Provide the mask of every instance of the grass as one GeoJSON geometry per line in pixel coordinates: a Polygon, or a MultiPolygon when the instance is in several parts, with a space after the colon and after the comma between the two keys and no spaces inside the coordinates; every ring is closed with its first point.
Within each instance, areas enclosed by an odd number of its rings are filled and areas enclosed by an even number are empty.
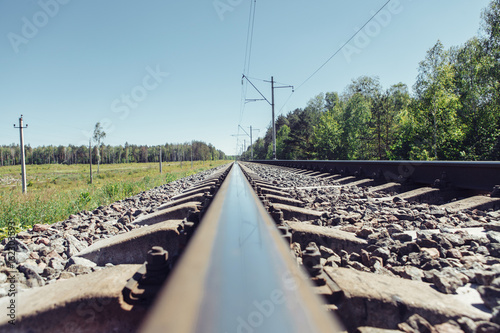
{"type": "Polygon", "coordinates": [[[16,232],[27,229],[38,223],[46,223],[50,224],[65,219],[70,215],[83,210],[92,210],[102,205],[106,205],[160,185],[227,163],[229,161],[212,161],[202,162],[194,162],[192,169],[190,163],[171,162],[163,164],[163,174],[159,173],[158,163],[138,163],[101,165],[99,175],[96,171],[98,166],[93,166],[94,174],[93,184],[89,184],[89,165],[27,165],[27,193],[23,195],[21,191],[21,185],[20,166],[8,166],[0,167],[0,240],[7,236],[7,226],[15,227],[16,232]]]}

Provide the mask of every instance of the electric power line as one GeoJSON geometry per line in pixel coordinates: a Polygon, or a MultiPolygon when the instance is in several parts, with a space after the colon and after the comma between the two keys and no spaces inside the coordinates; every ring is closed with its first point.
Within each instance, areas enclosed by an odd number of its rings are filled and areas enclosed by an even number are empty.
{"type": "Polygon", "coordinates": [[[373,14],[367,22],[360,28],[336,51],[317,69],[305,80],[295,89],[297,90],[302,86],[318,72],[335,56],[360,32],[368,23],[370,23],[373,18],[383,9],[384,9],[391,0],[388,0],[377,12],[373,14]]]}
{"type": "MultiPolygon", "coordinates": [[[[281,114],[283,109],[291,98],[296,90],[300,88],[307,82],[316,74],[333,58],[350,42],[356,37],[359,32],[365,28],[367,24],[371,22],[377,14],[381,11],[388,5],[391,0],[387,0],[381,8],[373,14],[358,30],[343,44],[320,66],[299,85],[288,97],[278,112],[278,115],[281,114]]],[[[240,123],[242,118],[246,97],[246,84],[244,90],[245,91],[242,95],[242,104],[243,106],[240,115],[240,123]]],[[[244,73],[243,77],[259,80],[263,81],[265,80],[250,77],[244,73]]],[[[245,57],[245,67],[247,60],[245,57]]],[[[254,13],[255,11],[255,5],[254,7],[254,13]]],[[[252,30],[253,28],[253,22],[252,24],[252,30]]],[[[247,39],[248,37],[248,31],[247,33],[247,39]]],[[[244,81],[242,77],[242,82],[244,81]]],[[[248,39],[247,42],[248,45],[248,39]]]]}
{"type": "Polygon", "coordinates": [[[253,36],[255,17],[256,0],[252,1],[254,2],[251,2],[250,9],[248,26],[247,33],[247,38],[245,54],[245,61],[243,71],[243,73],[249,74],[248,73],[250,69],[252,45],[253,41],[253,36]]]}
{"type": "MultiPolygon", "coordinates": [[[[248,74],[250,69],[251,57],[252,48],[253,40],[253,36],[255,17],[256,0],[252,0],[250,4],[249,19],[248,21],[247,36],[245,55],[243,71],[244,74],[248,74]]],[[[246,103],[245,102],[247,91],[247,84],[243,84],[242,86],[240,106],[240,116],[239,123],[241,123],[243,116],[246,103]]]]}
{"type": "Polygon", "coordinates": [[[277,115],[281,115],[282,113],[283,108],[285,107],[287,103],[291,98],[294,93],[294,92],[293,90],[285,101],[282,106],[279,110],[277,115]]]}

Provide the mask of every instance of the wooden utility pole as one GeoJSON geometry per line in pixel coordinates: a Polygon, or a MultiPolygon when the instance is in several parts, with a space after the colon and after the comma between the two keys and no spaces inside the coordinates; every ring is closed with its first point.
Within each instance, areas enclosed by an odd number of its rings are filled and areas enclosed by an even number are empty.
{"type": "Polygon", "coordinates": [[[15,123],[13,128],[19,128],[20,130],[20,143],[21,163],[22,184],[22,193],[27,193],[26,175],[25,156],[24,143],[23,128],[27,128],[28,126],[23,127],[23,114],[19,119],[19,127],[16,127],[15,123]]]}
{"type": "Polygon", "coordinates": [[[92,154],[91,139],[89,139],[89,155],[90,171],[90,184],[94,183],[93,182],[92,165],[92,154]]]}
{"type": "Polygon", "coordinates": [[[162,148],[160,145],[159,158],[159,162],[160,174],[162,174],[162,148]]]}

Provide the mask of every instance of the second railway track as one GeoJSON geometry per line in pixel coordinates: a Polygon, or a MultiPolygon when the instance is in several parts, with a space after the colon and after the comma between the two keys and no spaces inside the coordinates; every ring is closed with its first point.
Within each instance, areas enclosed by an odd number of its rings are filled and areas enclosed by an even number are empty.
{"type": "MultiPolygon", "coordinates": [[[[64,230],[38,228],[15,239],[10,245],[4,241],[4,263],[9,253],[23,253],[0,273],[22,284],[38,278],[48,282],[46,266],[53,266],[54,260],[41,257],[36,245],[42,238],[63,239],[63,248],[44,249],[46,255],[63,257],[64,269],[48,285],[15,294],[15,325],[8,324],[9,316],[0,319],[0,329],[21,332],[136,332],[320,332],[341,331],[378,332],[389,329],[411,332],[493,332],[500,328],[500,221],[498,189],[500,170],[498,163],[483,163],[481,173],[450,168],[449,164],[408,165],[365,163],[354,164],[299,161],[269,161],[282,167],[251,163],[239,163],[221,170],[162,202],[137,218],[125,213],[110,225],[117,227],[117,220],[129,231],[76,249],[80,235],[69,236],[64,230]],[[66,271],[79,276],[69,279],[62,278],[66,271]]],[[[7,308],[13,298],[6,296],[0,299],[0,308],[7,308]]],[[[80,225],[75,230],[89,229],[80,225]]]]}

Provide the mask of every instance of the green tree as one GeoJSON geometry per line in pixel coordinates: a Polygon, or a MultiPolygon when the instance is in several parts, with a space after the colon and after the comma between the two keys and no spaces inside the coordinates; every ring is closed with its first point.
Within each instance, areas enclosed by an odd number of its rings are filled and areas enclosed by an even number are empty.
{"type": "Polygon", "coordinates": [[[290,128],[286,125],[282,125],[279,130],[277,134],[276,145],[276,150],[277,158],[280,159],[288,159],[288,156],[285,155],[285,143],[289,136],[290,132],[290,128]]]}
{"type": "Polygon", "coordinates": [[[327,92],[325,95],[325,109],[328,110],[334,110],[340,108],[341,108],[341,103],[342,103],[338,93],[336,92],[327,92]]]}
{"type": "Polygon", "coordinates": [[[457,159],[460,155],[460,144],[463,136],[463,132],[457,117],[457,111],[460,105],[459,99],[455,90],[453,68],[449,61],[448,52],[444,51],[442,43],[438,41],[427,53],[426,59],[420,63],[418,77],[414,87],[417,97],[417,102],[413,111],[417,122],[417,130],[419,137],[423,139],[422,143],[414,148],[414,157],[420,159],[457,159]]]}
{"type": "Polygon", "coordinates": [[[341,150],[342,155],[340,157],[343,159],[355,160],[353,159],[366,159],[370,155],[370,151],[373,151],[368,144],[370,136],[371,103],[369,99],[360,93],[356,93],[351,96],[345,104],[345,108],[341,120],[342,133],[341,140],[343,146],[341,150]]]}
{"type": "Polygon", "coordinates": [[[315,157],[322,160],[332,160],[337,158],[342,155],[339,150],[341,149],[341,139],[342,131],[340,126],[336,120],[332,109],[321,114],[320,118],[316,126],[314,126],[313,142],[315,157]]]}
{"type": "Polygon", "coordinates": [[[495,142],[487,157],[489,159],[496,160],[500,160],[500,74],[500,0],[493,0],[490,4],[484,11],[482,17],[482,30],[485,36],[484,47],[484,52],[487,57],[489,68],[487,72],[489,92],[491,93],[487,96],[491,103],[489,107],[491,113],[495,114],[496,120],[492,122],[495,124],[495,133],[492,135],[495,142]]]}
{"type": "Polygon", "coordinates": [[[382,135],[382,147],[380,157],[382,159],[390,159],[395,157],[393,153],[394,148],[398,140],[398,136],[403,130],[404,123],[408,121],[408,114],[412,99],[411,98],[408,91],[408,87],[401,82],[390,87],[385,93],[384,107],[386,108],[384,113],[382,135]]]}
{"type": "Polygon", "coordinates": [[[348,159],[372,159],[377,157],[377,152],[381,150],[381,143],[383,128],[382,124],[385,110],[382,97],[382,89],[378,77],[362,76],[352,81],[347,87],[343,96],[345,100],[344,117],[340,123],[343,128],[344,136],[347,141],[346,154],[348,159]]]}
{"type": "Polygon", "coordinates": [[[312,136],[314,128],[313,127],[319,117],[319,111],[313,107],[309,108],[302,109],[297,109],[288,115],[288,119],[290,124],[290,133],[284,143],[285,144],[283,152],[285,156],[290,159],[309,159],[313,158],[312,136]]]}
{"type": "Polygon", "coordinates": [[[265,142],[263,138],[258,138],[254,143],[254,159],[261,160],[267,159],[266,158],[267,149],[265,143],[265,142]]]}
{"type": "Polygon", "coordinates": [[[472,38],[463,46],[452,50],[453,63],[455,72],[455,82],[460,102],[460,108],[458,111],[459,118],[464,127],[464,140],[462,144],[462,154],[464,158],[472,160],[483,159],[487,158],[493,147],[498,133],[497,128],[498,108],[493,98],[496,92],[494,82],[489,74],[493,67],[493,63],[490,58],[486,53],[484,44],[477,38],[472,38]]]}

